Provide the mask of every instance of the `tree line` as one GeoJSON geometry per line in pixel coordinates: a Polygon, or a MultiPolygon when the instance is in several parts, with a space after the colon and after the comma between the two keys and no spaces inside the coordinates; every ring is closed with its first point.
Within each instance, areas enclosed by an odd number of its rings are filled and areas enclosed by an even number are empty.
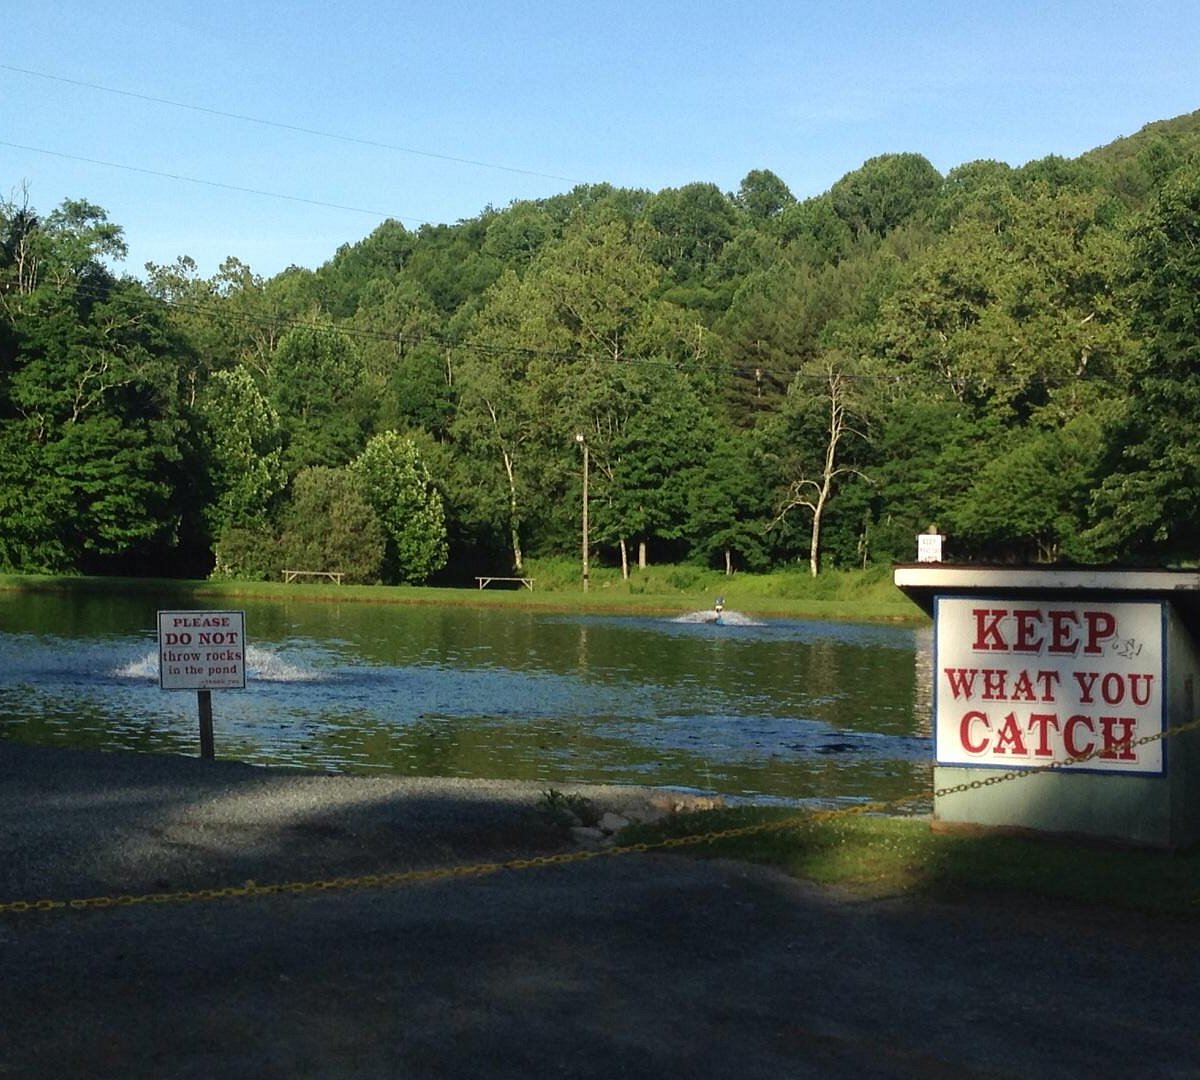
{"type": "Polygon", "coordinates": [[[951,558],[966,560],[1187,562],[1200,556],[1194,508],[1200,476],[1200,112],[1157,124],[1073,160],[1053,156],[1018,167],[976,160],[942,174],[916,152],[877,155],[818,196],[798,201],[773,171],[754,169],[733,193],[704,182],[653,192],[597,184],[412,231],[390,220],[313,271],[294,267],[265,280],[233,256],[207,279],[186,255],[135,278],[112,269],[126,252],[122,229],[86,199],[72,200],[41,216],[22,190],[0,203],[0,570],[276,577],[281,569],[336,570],[359,582],[456,581],[481,572],[522,572],[528,558],[578,552],[585,443],[593,558],[617,566],[687,560],[726,570],[865,565],[912,559],[916,534],[936,523],[951,558]]]}

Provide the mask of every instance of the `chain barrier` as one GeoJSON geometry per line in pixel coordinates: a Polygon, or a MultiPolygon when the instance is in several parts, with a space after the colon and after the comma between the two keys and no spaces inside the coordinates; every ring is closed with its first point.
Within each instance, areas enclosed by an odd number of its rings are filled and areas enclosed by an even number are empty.
{"type": "MultiPolygon", "coordinates": [[[[240,885],[184,890],[96,896],[72,899],[14,900],[0,903],[0,915],[70,910],[77,911],[146,905],[164,905],[228,899],[386,888],[490,875],[508,870],[515,871],[572,864],[602,858],[669,850],[807,826],[817,822],[909,808],[932,797],[939,798],[1082,764],[1099,756],[1101,749],[1033,767],[1014,770],[900,799],[859,803],[852,806],[807,811],[774,820],[642,842],[479,863],[281,883],[261,883],[249,880],[240,885]]],[[[1190,721],[1147,736],[1121,742],[1118,746],[1140,746],[1200,728],[1200,716],[1190,721]]]]}

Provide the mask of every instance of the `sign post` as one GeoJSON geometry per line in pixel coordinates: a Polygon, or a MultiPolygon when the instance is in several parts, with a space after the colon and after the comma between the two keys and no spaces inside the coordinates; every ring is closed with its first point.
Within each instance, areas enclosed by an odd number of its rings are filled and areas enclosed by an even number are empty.
{"type": "Polygon", "coordinates": [[[211,690],[197,690],[199,721],[199,733],[201,758],[207,760],[214,760],[215,753],[212,712],[211,690]]]}
{"type": "Polygon", "coordinates": [[[216,689],[243,689],[245,685],[245,615],[243,611],[160,611],[158,615],[159,668],[161,690],[197,690],[201,758],[212,760],[215,756],[213,732],[211,690],[216,689]]]}

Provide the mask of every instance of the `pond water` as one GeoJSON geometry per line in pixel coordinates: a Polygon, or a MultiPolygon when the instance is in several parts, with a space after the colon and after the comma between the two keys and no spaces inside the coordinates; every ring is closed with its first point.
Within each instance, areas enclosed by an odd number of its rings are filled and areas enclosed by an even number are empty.
{"type": "MultiPolygon", "coordinates": [[[[829,802],[911,796],[928,790],[931,775],[929,631],[884,625],[752,618],[731,610],[715,625],[709,613],[683,612],[677,617],[569,615],[469,607],[295,602],[234,604],[246,611],[248,687],[212,693],[217,757],[339,771],[593,783],[656,784],[717,793],[733,799],[829,802]]],[[[158,688],[156,608],[188,608],[177,600],[156,606],[152,598],[0,593],[0,738],[62,746],[197,754],[197,695],[158,688]]]]}

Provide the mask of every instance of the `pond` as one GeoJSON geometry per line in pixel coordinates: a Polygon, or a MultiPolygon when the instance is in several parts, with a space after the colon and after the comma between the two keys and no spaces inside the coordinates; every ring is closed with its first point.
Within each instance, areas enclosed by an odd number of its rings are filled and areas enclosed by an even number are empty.
{"type": "MultiPolygon", "coordinates": [[[[928,790],[931,775],[929,631],[910,627],[822,621],[756,619],[728,610],[719,625],[698,611],[676,617],[577,615],[477,607],[291,602],[234,604],[246,612],[248,687],[212,693],[217,756],[255,763],[351,772],[534,780],[550,785],[572,782],[664,785],[720,794],[732,800],[807,802],[902,798],[928,790]]],[[[189,754],[198,753],[196,693],[159,689],[155,603],[150,597],[0,593],[0,738],[60,746],[189,754]]]]}

